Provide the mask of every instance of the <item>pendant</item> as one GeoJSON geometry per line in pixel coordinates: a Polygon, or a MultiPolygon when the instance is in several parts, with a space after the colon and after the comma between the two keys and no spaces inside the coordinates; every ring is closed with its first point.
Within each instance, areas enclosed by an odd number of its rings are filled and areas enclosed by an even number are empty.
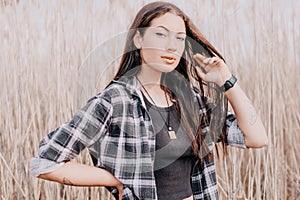
{"type": "Polygon", "coordinates": [[[169,127],[168,130],[169,137],[171,140],[175,140],[176,138],[176,134],[174,130],[173,131],[171,127],[169,127]]]}

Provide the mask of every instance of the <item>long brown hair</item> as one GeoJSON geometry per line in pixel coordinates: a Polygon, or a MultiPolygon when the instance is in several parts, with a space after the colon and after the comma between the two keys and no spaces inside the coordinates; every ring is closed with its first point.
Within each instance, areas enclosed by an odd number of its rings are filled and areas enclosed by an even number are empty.
{"type": "MultiPolygon", "coordinates": [[[[207,156],[209,157],[213,154],[208,150],[207,143],[207,135],[203,133],[202,128],[210,123],[211,117],[205,118],[198,112],[199,104],[197,106],[195,103],[192,92],[190,88],[192,83],[200,94],[203,105],[208,105],[208,99],[204,96],[205,91],[216,91],[209,89],[215,84],[205,84],[197,74],[195,70],[196,63],[193,58],[194,53],[200,53],[207,56],[217,56],[224,60],[222,56],[211,44],[196,27],[186,15],[177,7],[171,3],[163,2],[154,2],[144,6],[137,14],[129,30],[126,40],[124,52],[117,72],[115,75],[114,79],[118,79],[125,75],[136,75],[141,64],[141,59],[140,50],[135,47],[133,39],[138,30],[143,37],[144,29],[145,28],[149,27],[152,20],[167,13],[172,13],[181,17],[185,23],[187,39],[186,40],[184,53],[179,63],[174,72],[164,73],[161,79],[163,87],[174,100],[175,98],[175,105],[180,110],[181,118],[188,135],[192,140],[192,145],[194,153],[201,160],[207,156]],[[205,90],[204,86],[208,86],[208,90],[205,90]]],[[[227,111],[227,100],[221,92],[215,92],[219,104],[221,100],[221,108],[218,116],[223,118],[227,111]]],[[[221,135],[216,137],[222,142],[224,151],[226,154],[226,147],[225,124],[221,124],[222,128],[221,135]]],[[[218,128],[212,128],[212,132],[214,130],[218,131],[218,128]]],[[[212,108],[207,107],[209,113],[212,108]]],[[[216,140],[215,136],[209,136],[215,140],[216,140]]]]}

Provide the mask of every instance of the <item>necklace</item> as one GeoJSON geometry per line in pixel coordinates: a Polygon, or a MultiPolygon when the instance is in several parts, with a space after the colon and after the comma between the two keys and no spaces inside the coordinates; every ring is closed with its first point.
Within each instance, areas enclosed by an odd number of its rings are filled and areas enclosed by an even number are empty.
{"type": "MultiPolygon", "coordinates": [[[[170,121],[169,112],[168,110],[167,115],[168,113],[167,118],[167,122],[164,118],[162,114],[159,110],[158,108],[157,112],[158,111],[161,117],[165,123],[165,124],[168,128],[168,134],[170,139],[173,140],[178,139],[176,138],[176,134],[175,132],[170,125],[170,121]]],[[[147,90],[138,78],[136,76],[136,78],[142,87],[144,91],[145,91],[147,95],[155,106],[158,107],[155,102],[152,98],[147,90]]],[[[168,108],[169,108],[169,104],[166,92],[164,91],[165,96],[168,108]]]]}

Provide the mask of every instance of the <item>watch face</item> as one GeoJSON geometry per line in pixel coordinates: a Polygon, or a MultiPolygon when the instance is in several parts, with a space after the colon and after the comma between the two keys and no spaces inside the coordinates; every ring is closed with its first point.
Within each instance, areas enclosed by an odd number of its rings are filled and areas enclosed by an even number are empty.
{"type": "Polygon", "coordinates": [[[232,77],[228,80],[226,81],[223,87],[225,91],[226,91],[232,87],[233,87],[237,80],[237,79],[233,74],[232,77]]]}
{"type": "Polygon", "coordinates": [[[231,86],[233,86],[237,80],[235,76],[233,74],[232,76],[229,80],[231,86]]]}

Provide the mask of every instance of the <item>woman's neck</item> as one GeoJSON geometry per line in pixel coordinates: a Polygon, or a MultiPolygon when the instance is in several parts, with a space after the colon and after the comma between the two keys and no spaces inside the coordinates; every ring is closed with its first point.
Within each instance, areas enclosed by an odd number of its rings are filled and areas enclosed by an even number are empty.
{"type": "Polygon", "coordinates": [[[148,66],[142,66],[141,70],[140,71],[136,76],[141,85],[141,90],[144,94],[148,101],[159,107],[164,107],[171,106],[172,104],[168,95],[166,96],[165,92],[161,87],[161,82],[160,84],[162,72],[157,71],[153,70],[148,66]]]}
{"type": "Polygon", "coordinates": [[[137,75],[138,79],[142,82],[144,86],[151,87],[156,87],[160,88],[160,83],[162,72],[161,72],[151,69],[152,68],[146,65],[143,65],[140,70],[138,74],[137,75]]]}

